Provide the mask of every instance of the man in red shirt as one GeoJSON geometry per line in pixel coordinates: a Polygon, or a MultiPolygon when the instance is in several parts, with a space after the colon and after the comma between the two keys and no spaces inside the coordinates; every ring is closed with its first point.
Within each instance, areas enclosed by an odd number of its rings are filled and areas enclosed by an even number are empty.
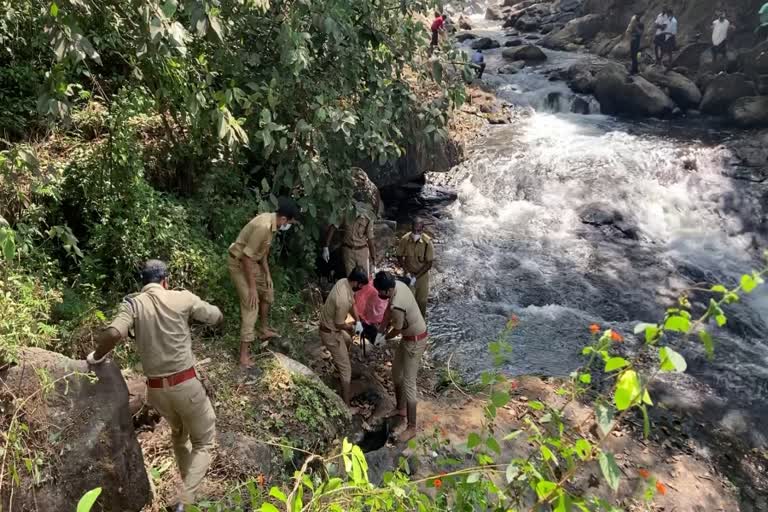
{"type": "Polygon", "coordinates": [[[439,31],[443,29],[445,18],[441,13],[435,11],[435,18],[431,26],[432,35],[431,44],[432,49],[438,46],[439,31]]]}
{"type": "Polygon", "coordinates": [[[378,292],[370,281],[367,285],[355,293],[355,302],[354,307],[363,325],[363,337],[369,340],[372,345],[375,341],[378,333],[378,328],[384,319],[384,315],[388,306],[388,301],[378,298],[378,292]]]}

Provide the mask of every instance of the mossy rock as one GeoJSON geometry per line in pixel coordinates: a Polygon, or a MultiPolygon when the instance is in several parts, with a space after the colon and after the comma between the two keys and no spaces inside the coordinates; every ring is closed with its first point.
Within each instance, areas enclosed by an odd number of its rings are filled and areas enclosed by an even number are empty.
{"type": "Polygon", "coordinates": [[[256,378],[250,398],[250,415],[254,422],[254,426],[263,433],[282,439],[285,444],[315,453],[323,453],[329,450],[336,441],[342,438],[351,430],[352,420],[349,411],[340,397],[320,380],[314,372],[302,364],[282,354],[275,353],[260,361],[254,370],[256,378]]]}

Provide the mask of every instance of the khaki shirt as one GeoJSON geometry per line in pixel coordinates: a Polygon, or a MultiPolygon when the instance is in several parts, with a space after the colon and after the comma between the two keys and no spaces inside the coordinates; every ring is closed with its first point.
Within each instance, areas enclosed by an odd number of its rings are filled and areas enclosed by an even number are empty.
{"type": "Polygon", "coordinates": [[[374,240],[374,233],[373,229],[375,220],[375,216],[370,206],[358,201],[356,205],[357,210],[355,219],[352,223],[344,222],[343,227],[344,228],[343,245],[348,247],[357,248],[361,248],[367,245],[368,240],[374,240]]]}
{"type": "Polygon", "coordinates": [[[397,256],[405,259],[404,266],[404,270],[409,273],[415,273],[421,270],[425,263],[434,261],[434,247],[431,239],[428,235],[423,234],[418,242],[414,242],[411,238],[411,233],[409,232],[400,239],[397,250],[397,256]]]}
{"type": "Polygon", "coordinates": [[[391,301],[391,327],[401,330],[402,336],[417,336],[426,333],[426,324],[413,294],[407,284],[398,280],[396,280],[395,294],[391,301]]]}
{"type": "Polygon", "coordinates": [[[320,325],[326,329],[336,332],[339,330],[336,326],[338,324],[344,324],[348,315],[352,309],[354,302],[354,293],[348,280],[345,278],[339,280],[334,286],[320,312],[320,325]]]}
{"type": "Polygon", "coordinates": [[[232,257],[239,259],[244,255],[249,257],[253,261],[258,262],[269,255],[269,251],[272,241],[273,235],[277,230],[277,226],[276,222],[277,218],[276,213],[263,213],[252,219],[240,232],[236,240],[229,248],[229,252],[232,257]]]}
{"type": "Polygon", "coordinates": [[[118,314],[110,326],[114,328],[125,338],[133,328],[138,353],[142,363],[144,374],[148,377],[162,377],[177,373],[194,366],[195,362],[191,347],[190,320],[194,320],[213,326],[222,320],[222,314],[218,307],[212,306],[191,292],[166,290],[159,284],[148,284],[142,289],[141,293],[127,297],[120,306],[118,314]]]}

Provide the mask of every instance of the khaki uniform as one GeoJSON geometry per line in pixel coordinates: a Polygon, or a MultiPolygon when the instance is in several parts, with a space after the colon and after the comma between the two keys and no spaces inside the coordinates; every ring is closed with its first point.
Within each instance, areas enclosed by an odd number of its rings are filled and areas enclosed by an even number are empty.
{"type": "MultiPolygon", "coordinates": [[[[160,284],[149,284],[143,288],[140,294],[127,297],[121,305],[117,316],[110,326],[114,328],[124,337],[133,329],[137,350],[146,376],[150,378],[166,377],[194,367],[195,361],[191,348],[190,319],[211,325],[219,323],[223,317],[221,311],[190,292],[165,290],[160,284]]],[[[159,388],[148,388],[147,401],[164,417],[171,427],[173,448],[184,486],[180,501],[184,504],[191,504],[209,466],[215,439],[215,413],[201,381],[197,378],[192,378],[174,386],[159,388]]]]}
{"type": "Polygon", "coordinates": [[[344,230],[344,234],[342,244],[342,254],[346,275],[350,274],[354,268],[359,266],[369,272],[370,252],[368,246],[368,241],[374,239],[374,233],[373,229],[375,221],[375,215],[370,206],[361,202],[356,203],[357,212],[355,220],[351,223],[345,222],[343,226],[344,230]]]}
{"type": "Polygon", "coordinates": [[[236,240],[229,248],[228,268],[232,280],[236,287],[240,302],[241,322],[241,331],[240,338],[241,342],[252,342],[255,338],[255,326],[259,316],[258,304],[252,309],[249,304],[249,280],[244,271],[240,261],[243,256],[247,256],[252,260],[259,303],[272,304],[274,299],[273,289],[269,287],[266,276],[259,264],[263,258],[268,258],[273,236],[277,230],[276,213],[264,213],[253,218],[240,232],[236,240]]]}
{"type": "MultiPolygon", "coordinates": [[[[416,275],[426,263],[430,263],[434,261],[434,246],[431,238],[427,234],[422,234],[421,238],[418,242],[414,242],[411,238],[411,233],[409,232],[400,239],[397,251],[397,257],[405,259],[405,266],[404,270],[408,273],[416,275]]],[[[429,272],[425,272],[424,274],[417,278],[415,286],[411,289],[419,306],[422,316],[426,317],[426,311],[430,288],[429,276],[429,272]]]]}
{"type": "Polygon", "coordinates": [[[354,294],[347,278],[338,281],[331,291],[320,313],[320,339],[332,355],[334,363],[338,369],[342,382],[351,383],[351,364],[349,356],[349,347],[352,341],[348,332],[336,329],[336,324],[344,324],[354,304],[354,294]]]}
{"type": "MultiPolygon", "coordinates": [[[[401,340],[396,350],[392,367],[392,380],[400,388],[402,395],[397,398],[399,404],[414,403],[418,400],[416,379],[421,363],[421,359],[428,343],[428,337],[418,341],[411,341],[401,340]]],[[[391,316],[390,321],[393,328],[401,330],[403,337],[422,335],[426,333],[426,324],[410,288],[404,283],[397,281],[394,296],[391,302],[391,316]]]]}

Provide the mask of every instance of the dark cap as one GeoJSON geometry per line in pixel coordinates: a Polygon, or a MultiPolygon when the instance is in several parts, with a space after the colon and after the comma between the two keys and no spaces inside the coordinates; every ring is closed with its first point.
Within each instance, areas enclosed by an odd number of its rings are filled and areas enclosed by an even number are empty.
{"type": "Polygon", "coordinates": [[[299,215],[299,207],[297,203],[294,199],[287,197],[282,197],[278,198],[278,206],[276,211],[277,215],[285,217],[290,220],[298,219],[299,215]]]}
{"type": "Polygon", "coordinates": [[[145,262],[144,266],[141,272],[142,280],[143,284],[158,283],[167,278],[168,274],[167,266],[162,260],[153,259],[145,262]]]}
{"type": "Polygon", "coordinates": [[[381,292],[385,292],[395,288],[395,280],[393,276],[389,273],[385,271],[381,271],[376,274],[374,281],[374,286],[377,290],[381,292]]]}

